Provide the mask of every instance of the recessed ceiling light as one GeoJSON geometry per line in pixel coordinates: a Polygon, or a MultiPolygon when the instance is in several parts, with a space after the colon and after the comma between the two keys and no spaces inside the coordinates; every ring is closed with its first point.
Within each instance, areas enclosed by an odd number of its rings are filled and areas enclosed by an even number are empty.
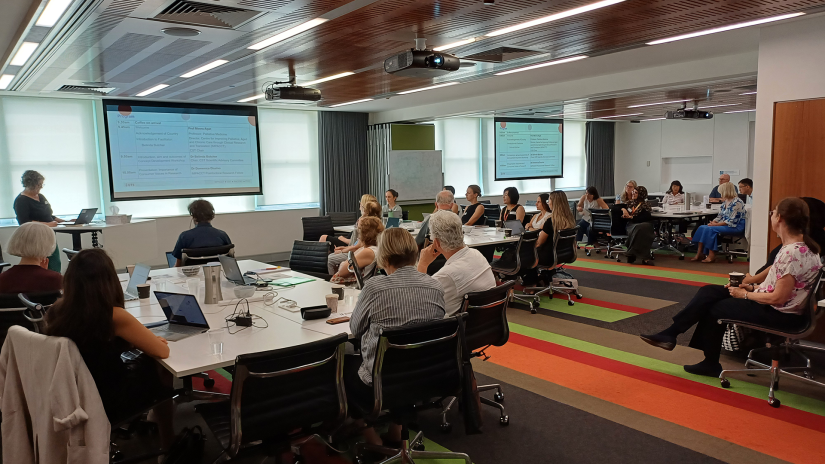
{"type": "Polygon", "coordinates": [[[751,91],[753,92],[749,92],[738,94],[741,96],[757,94],[757,92],[755,91],[751,91]]]}
{"type": "Polygon", "coordinates": [[[457,47],[471,43],[476,41],[475,37],[447,44],[437,47],[433,48],[434,51],[441,51],[457,47]]]}
{"type": "Polygon", "coordinates": [[[576,15],[623,2],[624,0],[605,0],[569,10],[523,23],[494,31],[485,36],[492,37],[516,31],[538,25],[576,15]]]}
{"type": "Polygon", "coordinates": [[[161,84],[156,86],[155,86],[137,94],[136,96],[141,97],[146,96],[155,92],[163,89],[169,86],[170,85],[165,84],[161,84]]]}
{"type": "Polygon", "coordinates": [[[736,106],[740,104],[738,103],[734,103],[736,104],[726,104],[714,105],[698,107],[698,109],[702,109],[713,108],[721,107],[736,106]]]}
{"type": "Polygon", "coordinates": [[[46,6],[42,11],[35,25],[45,27],[50,27],[54,26],[71,3],[74,0],[50,0],[46,6]]]}
{"type": "Polygon", "coordinates": [[[270,46],[305,31],[317,26],[329,20],[328,19],[316,18],[287,30],[281,33],[252,45],[247,49],[259,50],[270,46]]]}
{"type": "Polygon", "coordinates": [[[28,60],[37,48],[39,44],[32,42],[23,42],[18,49],[12,60],[10,61],[10,65],[15,66],[23,66],[28,60]]]}
{"type": "Polygon", "coordinates": [[[6,89],[13,79],[14,79],[15,75],[5,74],[3,74],[0,78],[0,90],[2,90],[6,89]]]}
{"type": "Polygon", "coordinates": [[[320,79],[300,84],[302,86],[309,86],[336,79],[348,76],[355,74],[356,73],[348,71],[341,73],[335,75],[320,79]]]}
{"type": "Polygon", "coordinates": [[[653,41],[646,44],[648,45],[653,45],[671,42],[706,35],[757,25],[791,18],[803,15],[806,13],[795,13],[778,16],[747,22],[730,25],[691,33],[653,41]]]}
{"type": "Polygon", "coordinates": [[[725,114],[737,113],[746,112],[752,112],[757,111],[754,109],[751,109],[747,110],[743,110],[729,111],[723,113],[725,114]]]}
{"type": "Polygon", "coordinates": [[[190,78],[194,76],[210,70],[225,64],[229,62],[226,60],[219,59],[200,67],[180,76],[180,77],[185,78],[190,78]]]}
{"type": "Polygon", "coordinates": [[[373,101],[373,99],[372,98],[368,98],[366,99],[358,100],[329,106],[332,107],[338,107],[343,106],[360,103],[371,101],[373,101]]]}
{"type": "Polygon", "coordinates": [[[506,71],[494,74],[497,76],[505,75],[514,73],[536,69],[549,66],[571,62],[576,61],[586,58],[588,56],[581,55],[568,58],[547,62],[525,67],[506,71]]]}
{"type": "Polygon", "coordinates": [[[398,92],[398,94],[408,94],[423,91],[435,89],[449,86],[459,84],[459,82],[449,82],[432,86],[416,89],[406,91],[398,92]]]}
{"type": "Polygon", "coordinates": [[[649,119],[645,119],[641,120],[642,122],[647,121],[651,121],[664,120],[667,118],[653,118],[649,119]]]}
{"type": "Polygon", "coordinates": [[[260,94],[258,95],[257,95],[239,100],[237,101],[242,103],[244,102],[247,102],[263,98],[265,97],[265,94],[260,94]]]}
{"type": "Polygon", "coordinates": [[[691,99],[683,99],[681,100],[669,101],[665,102],[653,103],[634,105],[629,106],[626,108],[635,108],[639,107],[652,106],[665,104],[680,103],[684,102],[691,101],[691,99]]]}
{"type": "Polygon", "coordinates": [[[598,117],[595,119],[602,119],[613,118],[624,117],[641,115],[644,113],[632,113],[634,114],[615,115],[611,116],[606,116],[598,117]]]}

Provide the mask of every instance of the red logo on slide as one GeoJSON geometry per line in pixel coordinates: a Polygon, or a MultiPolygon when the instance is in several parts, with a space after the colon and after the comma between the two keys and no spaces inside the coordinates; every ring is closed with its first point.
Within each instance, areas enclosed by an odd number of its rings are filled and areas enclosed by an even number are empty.
{"type": "Polygon", "coordinates": [[[131,115],[132,111],[131,107],[127,105],[119,105],[118,108],[118,112],[123,116],[127,116],[131,115]]]}
{"type": "Polygon", "coordinates": [[[182,120],[187,121],[192,117],[188,114],[184,113],[181,115],[182,120]]]}
{"type": "Polygon", "coordinates": [[[502,129],[506,129],[506,122],[502,121],[501,123],[500,121],[500,126],[502,129]]]}
{"type": "Polygon", "coordinates": [[[256,121],[255,116],[248,116],[248,122],[253,126],[257,125],[256,124],[256,121]]]}
{"type": "Polygon", "coordinates": [[[563,133],[563,126],[564,125],[560,124],[558,126],[558,131],[561,133],[563,133]]]}

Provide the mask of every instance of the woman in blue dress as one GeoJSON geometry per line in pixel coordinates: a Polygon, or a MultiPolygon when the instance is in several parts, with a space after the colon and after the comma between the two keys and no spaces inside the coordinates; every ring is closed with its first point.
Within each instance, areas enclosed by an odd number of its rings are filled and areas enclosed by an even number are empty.
{"type": "Polygon", "coordinates": [[[691,261],[715,262],[719,235],[744,235],[746,218],[745,204],[738,197],[734,185],[728,182],[718,186],[718,191],[722,195],[723,201],[720,211],[716,218],[709,224],[700,226],[693,235],[692,242],[698,244],[697,254],[691,261]]]}

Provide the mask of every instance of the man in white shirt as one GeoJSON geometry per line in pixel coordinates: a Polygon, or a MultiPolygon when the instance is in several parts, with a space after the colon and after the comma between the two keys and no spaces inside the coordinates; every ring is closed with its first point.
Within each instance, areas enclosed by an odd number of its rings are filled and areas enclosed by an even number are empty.
{"type": "Polygon", "coordinates": [[[753,181],[749,178],[744,178],[738,182],[739,193],[747,195],[747,199],[746,204],[752,204],[753,200],[752,198],[753,188],[753,181]]]}
{"type": "Polygon", "coordinates": [[[446,316],[451,316],[457,313],[461,308],[464,296],[468,293],[487,290],[496,286],[496,281],[489,264],[482,254],[477,250],[467,247],[464,242],[461,220],[458,216],[447,211],[439,211],[429,216],[429,228],[433,244],[423,249],[420,254],[418,265],[419,272],[426,273],[427,268],[439,255],[443,255],[447,260],[444,266],[432,276],[440,283],[444,291],[444,295],[446,316]]]}

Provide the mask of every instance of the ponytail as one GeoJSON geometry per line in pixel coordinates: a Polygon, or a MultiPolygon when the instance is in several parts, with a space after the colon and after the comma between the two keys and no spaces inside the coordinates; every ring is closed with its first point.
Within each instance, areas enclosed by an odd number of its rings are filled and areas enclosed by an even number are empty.
{"type": "Polygon", "coordinates": [[[787,227],[803,235],[803,240],[807,247],[817,254],[820,254],[820,247],[809,235],[810,212],[807,203],[800,198],[794,197],[789,197],[784,199],[777,205],[776,210],[780,217],[785,223],[787,227]]]}

